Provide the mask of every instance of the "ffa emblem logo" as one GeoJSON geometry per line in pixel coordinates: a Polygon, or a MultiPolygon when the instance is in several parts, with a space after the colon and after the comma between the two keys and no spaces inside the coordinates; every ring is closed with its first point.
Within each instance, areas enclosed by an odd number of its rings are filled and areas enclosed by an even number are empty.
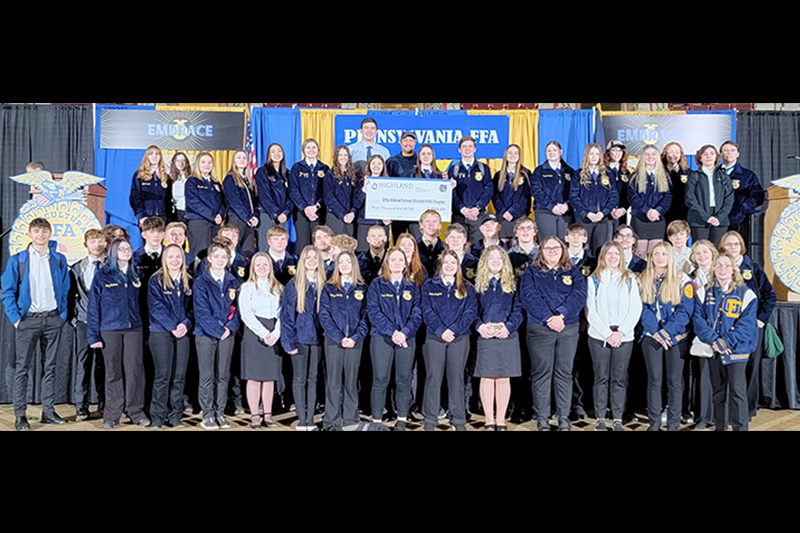
{"type": "Polygon", "coordinates": [[[739,318],[742,308],[742,301],[737,297],[732,297],[725,300],[723,306],[723,311],[726,316],[730,318],[739,318]]]}
{"type": "Polygon", "coordinates": [[[354,296],[355,299],[359,301],[363,300],[364,296],[363,291],[359,290],[357,291],[355,291],[354,296]]]}
{"type": "Polygon", "coordinates": [[[49,171],[38,171],[11,177],[12,181],[34,187],[41,193],[25,203],[20,209],[9,236],[9,251],[13,255],[25,250],[30,242],[28,235],[28,226],[34,218],[45,218],[52,224],[52,239],[58,243],[57,251],[66,257],[67,262],[71,264],[86,256],[86,250],[83,244],[85,232],[91,229],[102,229],[102,225],[91,211],[81,203],[84,198],[80,189],[104,181],[104,179],[79,172],[65,172],[61,180],[56,181],[49,171]]]}
{"type": "Polygon", "coordinates": [[[742,275],[743,279],[748,280],[748,281],[752,279],[753,275],[751,270],[747,269],[749,270],[744,270],[742,271],[742,275]]]}
{"type": "Polygon", "coordinates": [[[571,276],[563,276],[562,281],[565,285],[570,286],[571,286],[573,282],[571,276]]]}
{"type": "Polygon", "coordinates": [[[591,273],[591,268],[587,266],[583,266],[585,267],[582,267],[582,275],[584,275],[584,277],[588,277],[591,273]]]}
{"type": "Polygon", "coordinates": [[[571,174],[569,173],[565,173],[564,177],[566,181],[571,181],[571,174]]]}
{"type": "Polygon", "coordinates": [[[168,188],[168,184],[165,182],[163,180],[161,184],[164,189],[167,189],[168,188]]]}
{"type": "Polygon", "coordinates": [[[623,174],[621,177],[621,179],[624,183],[628,183],[629,181],[629,176],[627,174],[623,174]]]}
{"type": "Polygon", "coordinates": [[[740,180],[736,179],[737,180],[732,180],[732,184],[734,189],[739,189],[740,185],[740,180]]]}
{"type": "Polygon", "coordinates": [[[680,179],[683,184],[686,184],[688,180],[688,175],[681,175],[680,179]]]}
{"type": "Polygon", "coordinates": [[[136,288],[140,288],[141,286],[141,282],[138,280],[134,281],[133,280],[132,285],[136,288]]]}
{"type": "Polygon", "coordinates": [[[601,179],[601,183],[604,187],[608,187],[610,185],[610,181],[608,177],[607,176],[603,176],[601,179]]]}
{"type": "Polygon", "coordinates": [[[477,172],[475,175],[475,180],[479,182],[482,181],[483,177],[483,175],[481,172],[477,172]]]}
{"type": "Polygon", "coordinates": [[[459,291],[458,292],[456,289],[455,294],[456,299],[461,300],[465,297],[461,295],[459,291]]]}
{"type": "Polygon", "coordinates": [[[476,274],[474,269],[472,268],[468,268],[466,271],[466,277],[469,279],[474,279],[476,274]]]}
{"type": "Polygon", "coordinates": [[[322,170],[318,171],[318,178],[322,179],[323,178],[325,177],[325,174],[322,170]]]}
{"type": "Polygon", "coordinates": [[[693,298],[694,296],[694,290],[693,285],[689,283],[685,286],[684,291],[684,295],[688,298],[693,298]]]}
{"type": "Polygon", "coordinates": [[[245,267],[239,267],[238,270],[238,275],[240,278],[244,278],[246,273],[245,267]]]}
{"type": "Polygon", "coordinates": [[[410,292],[410,291],[405,290],[407,291],[403,291],[402,295],[403,299],[407,301],[411,301],[412,300],[412,296],[410,292]]]}
{"type": "Polygon", "coordinates": [[[229,292],[229,297],[231,300],[235,300],[236,296],[236,290],[234,289],[230,289],[229,292]]]}
{"type": "Polygon", "coordinates": [[[289,266],[288,269],[288,273],[293,276],[297,275],[296,274],[296,267],[294,266],[289,266]]]}

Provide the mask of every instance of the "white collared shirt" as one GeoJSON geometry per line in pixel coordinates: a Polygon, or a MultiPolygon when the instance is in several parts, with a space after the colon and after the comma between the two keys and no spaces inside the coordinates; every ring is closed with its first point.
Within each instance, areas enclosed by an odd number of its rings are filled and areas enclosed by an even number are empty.
{"type": "Polygon", "coordinates": [[[49,263],[50,255],[49,247],[45,255],[40,255],[31,245],[29,248],[29,282],[31,301],[30,311],[36,313],[40,313],[52,311],[58,309],[58,304],[56,300],[51,271],[49,263]]]}

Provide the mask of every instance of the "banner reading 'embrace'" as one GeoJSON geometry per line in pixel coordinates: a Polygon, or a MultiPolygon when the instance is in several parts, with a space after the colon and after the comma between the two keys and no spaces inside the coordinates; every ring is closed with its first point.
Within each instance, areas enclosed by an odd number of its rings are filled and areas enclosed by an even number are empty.
{"type": "Polygon", "coordinates": [[[195,151],[238,150],[243,149],[245,132],[245,116],[244,109],[240,112],[214,112],[206,111],[103,109],[101,116],[100,149],[145,149],[151,145],[158,145],[162,150],[195,151]]]}

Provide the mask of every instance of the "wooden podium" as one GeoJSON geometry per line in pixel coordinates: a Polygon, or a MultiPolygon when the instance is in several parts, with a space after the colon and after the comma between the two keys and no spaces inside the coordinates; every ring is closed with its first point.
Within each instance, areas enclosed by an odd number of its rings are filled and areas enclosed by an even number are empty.
{"type": "Polygon", "coordinates": [[[767,198],[766,203],[767,207],[764,220],[764,233],[763,238],[765,254],[764,268],[765,272],[773,286],[777,296],[777,300],[783,302],[800,302],[800,294],[796,293],[783,284],[776,274],[773,267],[769,251],[773,232],[780,219],[783,210],[791,203],[800,200],[800,196],[792,190],[773,185],[767,189],[767,198]]]}

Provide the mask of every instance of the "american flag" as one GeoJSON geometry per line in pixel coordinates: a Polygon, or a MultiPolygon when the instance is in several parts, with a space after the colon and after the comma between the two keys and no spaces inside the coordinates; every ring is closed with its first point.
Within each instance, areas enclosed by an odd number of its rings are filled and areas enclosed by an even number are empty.
{"type": "Polygon", "coordinates": [[[254,186],[255,184],[254,178],[258,167],[257,157],[256,155],[253,137],[251,123],[251,115],[249,107],[245,109],[246,125],[246,133],[245,152],[249,154],[249,162],[254,186]]]}

